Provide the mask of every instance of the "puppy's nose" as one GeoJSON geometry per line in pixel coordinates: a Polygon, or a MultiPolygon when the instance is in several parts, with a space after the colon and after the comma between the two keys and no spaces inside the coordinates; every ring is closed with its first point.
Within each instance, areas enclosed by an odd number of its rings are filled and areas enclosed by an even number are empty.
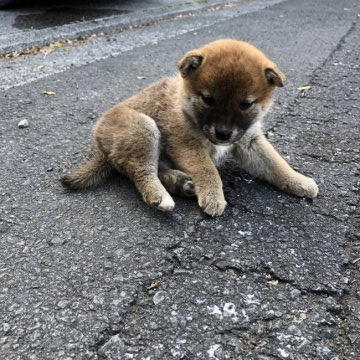
{"type": "Polygon", "coordinates": [[[230,139],[232,134],[232,130],[225,129],[219,128],[215,128],[215,134],[217,139],[221,141],[226,141],[230,139]]]}

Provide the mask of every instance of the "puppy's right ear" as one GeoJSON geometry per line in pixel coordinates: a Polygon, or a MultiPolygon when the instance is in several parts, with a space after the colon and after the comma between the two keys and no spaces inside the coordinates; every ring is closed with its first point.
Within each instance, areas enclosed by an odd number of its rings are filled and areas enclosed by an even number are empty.
{"type": "Polygon", "coordinates": [[[199,68],[203,61],[203,56],[193,52],[189,52],[191,53],[188,53],[179,61],[177,65],[179,70],[181,74],[184,78],[190,75],[198,68],[199,68]]]}
{"type": "Polygon", "coordinates": [[[278,69],[276,65],[272,65],[274,66],[265,69],[265,75],[267,79],[270,84],[275,86],[282,87],[284,86],[285,80],[286,79],[284,74],[278,69]]]}

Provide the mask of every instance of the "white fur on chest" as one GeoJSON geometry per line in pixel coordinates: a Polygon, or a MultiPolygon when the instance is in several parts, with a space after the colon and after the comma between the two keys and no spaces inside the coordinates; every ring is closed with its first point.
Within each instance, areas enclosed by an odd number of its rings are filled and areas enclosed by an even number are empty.
{"type": "Polygon", "coordinates": [[[231,145],[214,145],[214,150],[212,154],[212,159],[216,166],[218,167],[222,165],[222,164],[227,158],[232,147],[231,145]]]}

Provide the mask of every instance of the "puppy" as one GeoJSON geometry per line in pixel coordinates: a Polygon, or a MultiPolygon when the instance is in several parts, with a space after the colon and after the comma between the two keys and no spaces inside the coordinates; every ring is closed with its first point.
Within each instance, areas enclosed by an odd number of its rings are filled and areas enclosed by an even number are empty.
{"type": "Polygon", "coordinates": [[[217,168],[227,156],[233,156],[248,173],[266,181],[287,192],[303,197],[314,198],[318,193],[318,187],[313,180],[293,170],[265,138],[261,131],[261,121],[272,105],[272,94],[275,88],[284,86],[285,76],[260,50],[247,43],[230,39],[213,41],[201,48],[188,52],[178,63],[178,74],[174,77],[166,78],[146,88],[134,96],[118,104],[105,113],[94,126],[92,147],[86,162],[62,178],[63,185],[71,189],[77,189],[95,185],[108,176],[113,169],[125,174],[133,181],[146,203],[164,211],[171,211],[175,205],[170,193],[187,196],[196,195],[200,206],[204,212],[212,216],[222,215],[226,206],[222,184],[217,168]]]}

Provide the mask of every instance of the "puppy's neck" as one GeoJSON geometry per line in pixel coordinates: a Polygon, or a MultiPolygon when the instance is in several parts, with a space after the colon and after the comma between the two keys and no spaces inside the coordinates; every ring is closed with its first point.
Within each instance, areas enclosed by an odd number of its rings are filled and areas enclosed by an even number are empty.
{"type": "Polygon", "coordinates": [[[211,157],[216,166],[218,167],[222,166],[228,157],[233,145],[213,145],[212,143],[212,146],[211,157]]]}

